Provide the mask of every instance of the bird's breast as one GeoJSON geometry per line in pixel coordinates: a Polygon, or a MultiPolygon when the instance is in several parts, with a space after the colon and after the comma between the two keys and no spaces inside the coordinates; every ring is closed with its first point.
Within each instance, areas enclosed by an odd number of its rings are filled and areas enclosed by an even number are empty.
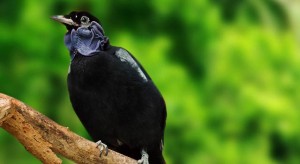
{"type": "Polygon", "coordinates": [[[96,83],[99,84],[104,81],[108,80],[110,73],[111,75],[112,68],[109,68],[110,62],[105,55],[101,56],[99,53],[99,55],[89,56],[81,56],[79,55],[74,58],[70,65],[69,72],[69,77],[71,82],[77,85],[82,86],[91,85],[96,83]]]}

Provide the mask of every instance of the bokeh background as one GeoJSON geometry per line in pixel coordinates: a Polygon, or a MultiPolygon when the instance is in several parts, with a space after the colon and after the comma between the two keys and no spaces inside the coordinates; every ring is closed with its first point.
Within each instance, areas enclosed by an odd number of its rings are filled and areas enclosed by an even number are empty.
{"type": "MultiPolygon", "coordinates": [[[[164,153],[167,162],[173,164],[193,164],[197,163],[220,164],[247,164],[300,163],[300,52],[299,47],[300,35],[300,2],[291,0],[157,0],[146,1],[104,0],[100,1],[92,0],[81,1],[61,0],[32,0],[22,1],[2,0],[0,6],[0,91],[21,100],[52,119],[84,137],[90,139],[71,107],[67,92],[66,79],[70,58],[62,40],[67,29],[50,19],[50,15],[65,14],[75,10],[87,10],[99,18],[112,44],[126,48],[141,62],[161,91],[167,104],[168,113],[164,153]]],[[[40,163],[24,149],[20,143],[5,131],[0,128],[0,163],[40,163]]],[[[73,163],[65,159],[63,163],[73,163]]]]}

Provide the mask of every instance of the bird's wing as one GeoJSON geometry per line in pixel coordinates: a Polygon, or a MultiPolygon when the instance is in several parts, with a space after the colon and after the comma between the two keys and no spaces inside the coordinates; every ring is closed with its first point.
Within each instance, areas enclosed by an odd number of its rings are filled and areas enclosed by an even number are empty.
{"type": "Polygon", "coordinates": [[[116,50],[115,54],[119,59],[121,61],[129,64],[133,69],[137,71],[139,75],[143,80],[145,82],[150,81],[148,80],[152,80],[151,79],[144,69],[143,68],[135,58],[126,50],[122,48],[118,48],[120,49],[116,50]]]}

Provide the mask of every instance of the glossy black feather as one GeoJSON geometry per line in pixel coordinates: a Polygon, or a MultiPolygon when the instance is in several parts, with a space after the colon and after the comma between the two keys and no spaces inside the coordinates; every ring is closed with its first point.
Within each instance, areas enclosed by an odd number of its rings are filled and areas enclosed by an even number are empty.
{"type": "Polygon", "coordinates": [[[89,56],[84,56],[77,54],[71,63],[70,70],[68,77],[68,87],[71,102],[76,113],[94,141],[100,140],[110,148],[121,153],[136,159],[141,157],[140,151],[144,149],[149,153],[149,163],[165,163],[162,156],[161,143],[164,137],[164,132],[166,116],[166,109],[164,100],[160,93],[150,78],[140,64],[138,64],[143,71],[148,80],[145,82],[134,68],[129,64],[120,60],[114,53],[120,48],[112,46],[108,46],[107,50],[99,52],[97,55],[89,56]]]}

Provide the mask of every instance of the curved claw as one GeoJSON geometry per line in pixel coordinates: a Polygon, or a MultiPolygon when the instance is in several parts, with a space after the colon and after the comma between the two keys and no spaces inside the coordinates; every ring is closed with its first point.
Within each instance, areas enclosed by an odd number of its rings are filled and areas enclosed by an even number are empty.
{"type": "Polygon", "coordinates": [[[105,150],[105,156],[109,155],[108,154],[108,148],[106,144],[102,143],[102,141],[100,140],[96,142],[97,146],[95,147],[98,148],[99,146],[100,151],[100,155],[99,155],[101,158],[103,151],[104,148],[105,150]]]}

